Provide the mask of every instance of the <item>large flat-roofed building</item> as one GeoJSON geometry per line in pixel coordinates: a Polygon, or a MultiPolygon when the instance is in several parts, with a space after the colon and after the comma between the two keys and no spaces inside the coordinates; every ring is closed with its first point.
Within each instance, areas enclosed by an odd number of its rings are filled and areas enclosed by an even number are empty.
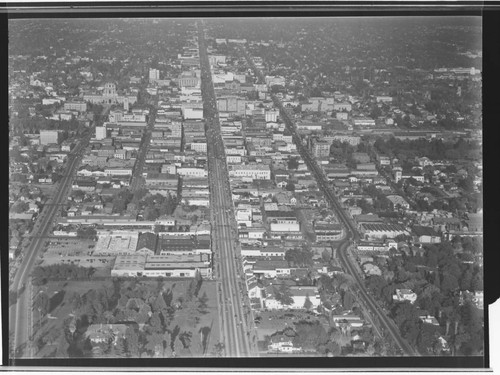
{"type": "Polygon", "coordinates": [[[257,260],[253,266],[253,273],[262,277],[269,278],[275,278],[278,276],[283,276],[290,275],[290,268],[286,260],[257,260]]]}
{"type": "Polygon", "coordinates": [[[375,120],[371,118],[364,117],[360,117],[358,118],[354,118],[353,120],[353,124],[356,126],[375,126],[375,120]]]}
{"type": "Polygon", "coordinates": [[[69,110],[75,110],[79,112],[86,112],[87,110],[87,103],[83,101],[70,101],[65,103],[64,104],[64,110],[68,111],[69,110]]]}
{"type": "Polygon", "coordinates": [[[40,144],[42,145],[55,144],[59,144],[61,140],[61,134],[59,131],[55,130],[40,130],[40,144]]]}
{"type": "Polygon", "coordinates": [[[111,276],[117,277],[142,276],[142,272],[144,271],[146,260],[146,256],[143,254],[128,254],[126,255],[120,255],[116,257],[114,265],[111,271],[111,276]]]}
{"type": "Polygon", "coordinates": [[[230,176],[235,177],[245,177],[253,179],[261,179],[269,180],[271,177],[271,173],[269,165],[259,164],[249,164],[247,165],[233,165],[230,172],[230,176]]]}
{"type": "Polygon", "coordinates": [[[177,190],[179,182],[179,179],[177,175],[175,175],[164,173],[158,173],[152,172],[154,173],[148,173],[146,177],[146,186],[151,187],[160,187],[165,189],[168,188],[168,189],[177,190]]]}
{"type": "Polygon", "coordinates": [[[132,168],[106,168],[104,171],[105,175],[110,176],[132,176],[132,168]]]}
{"type": "Polygon", "coordinates": [[[195,242],[194,238],[190,237],[182,237],[166,236],[162,236],[159,240],[157,248],[156,255],[184,254],[195,254],[195,242]]]}
{"type": "Polygon", "coordinates": [[[207,266],[211,265],[210,264],[210,255],[202,253],[198,254],[193,253],[191,254],[178,253],[176,254],[154,255],[149,255],[147,259],[147,263],[160,262],[175,263],[179,263],[198,262],[203,263],[207,266]]]}
{"type": "Polygon", "coordinates": [[[150,262],[148,258],[145,264],[145,268],[142,276],[157,277],[184,277],[191,278],[195,277],[197,271],[200,273],[202,277],[211,277],[212,273],[211,268],[206,266],[205,262],[179,262],[175,263],[158,261],[154,261],[150,262]]]}
{"type": "Polygon", "coordinates": [[[122,233],[118,232],[110,232],[99,237],[94,250],[93,255],[101,255],[106,256],[121,255],[132,254],[136,252],[139,234],[131,232],[122,233]]]}
{"type": "Polygon", "coordinates": [[[344,233],[343,230],[342,225],[338,223],[318,222],[314,222],[314,232],[316,236],[316,241],[320,242],[327,241],[336,241],[342,238],[344,233]]]}
{"type": "Polygon", "coordinates": [[[103,126],[96,126],[95,129],[95,139],[97,140],[101,140],[107,138],[107,129],[105,125],[103,126]]]}
{"type": "Polygon", "coordinates": [[[330,146],[331,146],[327,141],[321,140],[315,140],[313,143],[312,148],[313,156],[319,158],[324,157],[328,157],[330,153],[330,146]]]}

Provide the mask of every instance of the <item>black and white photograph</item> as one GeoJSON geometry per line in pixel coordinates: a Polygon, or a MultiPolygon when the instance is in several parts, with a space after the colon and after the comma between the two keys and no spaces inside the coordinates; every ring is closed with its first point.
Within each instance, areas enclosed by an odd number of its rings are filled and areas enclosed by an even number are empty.
{"type": "Polygon", "coordinates": [[[287,17],[136,16],[132,13],[115,16],[12,17],[8,21],[8,252],[4,250],[9,282],[1,288],[8,293],[8,359],[11,367],[28,360],[58,361],[115,360],[157,360],[250,358],[270,362],[316,358],[335,368],[337,360],[443,358],[483,363],[487,350],[483,270],[483,195],[482,20],[479,15],[415,15],[287,17]]]}

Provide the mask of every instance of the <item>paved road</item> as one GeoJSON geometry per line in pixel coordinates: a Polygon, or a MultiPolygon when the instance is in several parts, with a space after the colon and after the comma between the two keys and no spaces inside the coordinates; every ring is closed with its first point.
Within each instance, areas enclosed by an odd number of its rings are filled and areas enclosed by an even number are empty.
{"type": "Polygon", "coordinates": [[[368,293],[364,286],[364,282],[360,275],[356,270],[355,266],[353,265],[347,252],[350,243],[346,240],[340,247],[338,253],[338,257],[344,269],[356,280],[357,284],[363,286],[363,287],[358,288],[358,298],[362,299],[372,314],[372,316],[375,316],[380,324],[390,335],[397,344],[406,354],[414,356],[419,354],[402,338],[396,325],[391,319],[386,318],[385,312],[381,308],[368,293]]]}
{"type": "Polygon", "coordinates": [[[24,289],[30,275],[35,262],[42,248],[47,236],[53,225],[53,221],[57,216],[61,207],[60,203],[65,202],[71,186],[72,177],[81,160],[81,151],[87,146],[90,136],[88,136],[80,141],[68,157],[68,164],[66,168],[65,175],[58,183],[57,189],[51,201],[52,205],[47,206],[43,208],[42,212],[38,218],[33,231],[37,235],[32,240],[29,246],[25,251],[25,256],[18,270],[9,289],[15,291],[20,291],[17,302],[9,308],[9,331],[12,331],[14,335],[14,347],[16,351],[15,357],[32,357],[29,336],[31,330],[30,323],[30,315],[32,307],[31,302],[29,284],[24,289]]]}
{"type": "MultiPolygon", "coordinates": [[[[393,321],[388,316],[383,313],[381,308],[373,298],[365,289],[364,282],[356,271],[353,261],[346,254],[348,247],[352,240],[357,241],[361,238],[355,224],[344,210],[334,194],[323,171],[311,156],[309,151],[303,143],[301,136],[297,133],[295,125],[288,115],[279,99],[274,95],[272,95],[273,102],[279,110],[287,128],[291,131],[293,138],[298,150],[308,167],[314,175],[319,187],[327,199],[348,232],[346,238],[339,247],[337,253],[346,271],[355,279],[359,292],[358,296],[378,319],[379,323],[403,352],[408,355],[414,356],[419,355],[401,336],[393,321]]],[[[256,67],[251,58],[245,50],[241,47],[241,51],[261,83],[266,81],[261,71],[256,67]]]]}
{"type": "Polygon", "coordinates": [[[148,125],[146,129],[145,133],[142,138],[140,148],[139,154],[136,162],[134,166],[134,170],[133,175],[131,180],[130,189],[133,192],[140,188],[142,186],[143,180],[142,173],[149,144],[151,139],[151,133],[154,127],[156,115],[156,108],[157,107],[153,106],[148,117],[148,125]]]}
{"type": "Polygon", "coordinates": [[[221,135],[215,95],[203,33],[200,26],[199,33],[200,63],[202,80],[201,87],[204,104],[204,116],[207,122],[208,165],[209,169],[210,192],[212,225],[212,246],[214,250],[215,275],[218,280],[218,294],[221,335],[221,340],[225,345],[225,356],[232,357],[239,357],[257,355],[255,348],[250,344],[251,329],[247,324],[247,319],[251,320],[250,316],[245,313],[243,305],[247,294],[246,285],[242,278],[243,272],[238,250],[237,228],[234,216],[234,208],[231,195],[225,152],[221,135]]]}

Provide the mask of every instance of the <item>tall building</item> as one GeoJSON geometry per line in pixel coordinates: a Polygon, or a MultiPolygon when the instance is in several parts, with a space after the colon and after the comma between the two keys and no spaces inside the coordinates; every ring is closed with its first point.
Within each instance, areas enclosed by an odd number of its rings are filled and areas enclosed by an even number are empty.
{"type": "Polygon", "coordinates": [[[122,95],[118,95],[115,83],[106,83],[104,87],[104,91],[101,95],[97,93],[88,93],[84,94],[83,99],[86,102],[90,102],[96,104],[103,104],[101,103],[110,104],[114,104],[118,103],[122,104],[126,98],[130,104],[134,104],[137,100],[137,94],[122,95]]]}
{"type": "Polygon", "coordinates": [[[328,157],[330,153],[330,143],[326,141],[322,140],[315,140],[313,143],[312,147],[312,151],[314,156],[320,158],[324,157],[328,157]]]}
{"type": "Polygon", "coordinates": [[[61,133],[56,130],[40,130],[40,144],[42,145],[55,144],[53,143],[59,144],[60,140],[60,134],[61,133]]]}
{"type": "Polygon", "coordinates": [[[149,71],[149,81],[152,82],[159,80],[159,71],[158,69],[154,69],[150,68],[149,71]]]}
{"type": "Polygon", "coordinates": [[[107,137],[107,131],[106,126],[96,126],[95,129],[95,137],[97,140],[101,140],[107,137]]]}
{"type": "Polygon", "coordinates": [[[266,122],[275,122],[277,121],[278,111],[276,110],[267,110],[265,113],[265,118],[266,122]]]}

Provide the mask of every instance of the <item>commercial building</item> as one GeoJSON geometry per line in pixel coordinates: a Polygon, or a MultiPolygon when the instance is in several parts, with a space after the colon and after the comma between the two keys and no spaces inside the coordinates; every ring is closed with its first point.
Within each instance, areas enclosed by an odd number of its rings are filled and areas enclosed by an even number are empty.
{"type": "Polygon", "coordinates": [[[96,94],[84,94],[83,98],[85,102],[90,102],[96,104],[103,104],[101,103],[110,104],[114,104],[118,103],[126,105],[130,104],[134,104],[137,100],[137,95],[118,95],[116,89],[116,85],[112,83],[106,83],[102,95],[96,94]]]}
{"type": "Polygon", "coordinates": [[[97,140],[101,140],[107,138],[107,129],[105,125],[101,126],[96,126],[95,129],[95,139],[97,140]]]}
{"type": "Polygon", "coordinates": [[[71,101],[64,103],[64,110],[67,111],[71,110],[75,110],[79,112],[86,112],[87,110],[87,103],[85,102],[74,101],[71,101]]]}
{"type": "Polygon", "coordinates": [[[372,127],[376,125],[375,122],[375,120],[370,118],[364,117],[358,117],[360,118],[355,118],[353,119],[353,123],[355,126],[364,127],[368,127],[366,126],[372,127]]]}
{"type": "Polygon", "coordinates": [[[159,76],[159,71],[158,69],[154,69],[150,68],[149,71],[149,80],[150,82],[154,82],[158,80],[159,80],[160,74],[159,76]]]}
{"type": "Polygon", "coordinates": [[[114,232],[109,232],[99,236],[99,237],[94,250],[93,255],[102,256],[124,255],[128,254],[132,254],[136,252],[139,234],[129,231],[123,232],[118,231],[114,232]]]}
{"type": "Polygon", "coordinates": [[[338,223],[318,222],[314,222],[314,232],[316,236],[316,241],[320,242],[327,241],[336,241],[342,238],[344,234],[342,226],[338,223]]]}
{"type": "Polygon", "coordinates": [[[330,152],[330,146],[331,146],[327,141],[321,140],[317,140],[317,139],[313,141],[312,148],[313,156],[318,158],[327,157],[329,156],[330,152]]]}
{"type": "Polygon", "coordinates": [[[40,130],[40,144],[42,145],[55,144],[59,144],[61,140],[61,134],[59,131],[55,130],[40,130]]]}
{"type": "Polygon", "coordinates": [[[260,180],[271,180],[271,171],[269,165],[257,164],[249,164],[247,165],[233,165],[229,175],[232,177],[245,177],[249,178],[253,180],[257,179],[260,180]]]}

